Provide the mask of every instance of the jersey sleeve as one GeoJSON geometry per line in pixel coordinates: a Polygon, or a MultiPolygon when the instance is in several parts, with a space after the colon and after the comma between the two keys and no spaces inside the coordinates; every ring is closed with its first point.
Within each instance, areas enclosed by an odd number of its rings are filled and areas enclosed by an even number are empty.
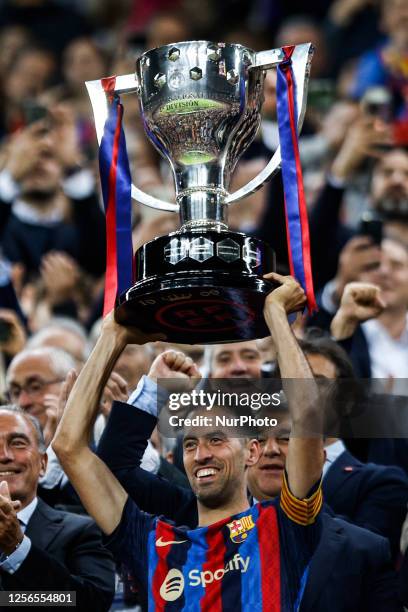
{"type": "Polygon", "coordinates": [[[288,485],[287,478],[285,473],[278,509],[278,518],[281,544],[280,549],[281,559],[286,569],[282,585],[283,593],[283,601],[290,602],[290,609],[297,610],[302,598],[308,575],[310,562],[319,542],[321,535],[321,519],[320,515],[322,503],[321,480],[314,486],[307,497],[303,499],[296,498],[291,492],[288,485]]]}
{"type": "Polygon", "coordinates": [[[304,526],[311,525],[315,522],[320,512],[322,505],[322,496],[321,481],[315,484],[307,497],[303,499],[299,499],[292,494],[289,488],[285,471],[283,479],[283,484],[280,497],[280,508],[285,516],[296,524],[304,526]]]}

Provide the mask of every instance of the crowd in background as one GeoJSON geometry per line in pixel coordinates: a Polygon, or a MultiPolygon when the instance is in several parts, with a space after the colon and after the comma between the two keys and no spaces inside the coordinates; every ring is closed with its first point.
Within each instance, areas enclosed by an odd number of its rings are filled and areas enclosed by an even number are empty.
{"type": "MultiPolygon", "coordinates": [[[[84,83],[107,75],[133,73],[136,58],[147,49],[178,41],[198,39],[241,43],[257,51],[311,41],[316,47],[311,70],[307,110],[299,145],[309,214],[313,278],[319,309],[311,318],[298,318],[294,329],[318,376],[382,378],[386,392],[403,393],[408,371],[408,0],[315,0],[306,6],[298,1],[194,0],[81,0],[0,0],[0,395],[38,419],[48,446],[64,406],[59,392],[70,370],[80,371],[100,333],[105,271],[105,224],[98,170],[98,149],[91,106],[84,83]]],[[[402,439],[349,442],[342,470],[361,471],[363,465],[385,465],[380,474],[367,472],[359,491],[360,511],[341,504],[337,486],[327,490],[328,503],[336,513],[389,539],[394,568],[408,567],[408,442],[402,439]]],[[[276,252],[278,273],[289,274],[281,176],[277,175],[263,188],[229,209],[229,226],[267,241],[276,252]]],[[[164,200],[175,199],[170,169],[144,136],[136,96],[123,97],[127,144],[134,185],[164,200]]],[[[262,376],[274,362],[273,346],[268,339],[206,349],[200,346],[175,347],[192,357],[204,374],[217,378],[262,376]]],[[[105,390],[94,430],[94,445],[101,439],[114,399],[126,401],[159,353],[173,347],[164,342],[141,346],[129,345],[120,357],[105,390]]],[[[276,74],[267,74],[261,129],[235,169],[231,191],[244,185],[264,167],[278,145],[276,113],[276,74]]],[[[40,478],[40,497],[51,506],[82,514],[84,510],[50,449],[48,466],[40,478]]],[[[188,487],[176,442],[153,433],[142,467],[188,487]]],[[[134,248],[179,226],[178,215],[153,211],[133,201],[132,218],[134,248]]],[[[116,568],[115,608],[138,605],[136,586],[116,568]]],[[[109,595],[101,599],[100,609],[109,609],[109,595]]],[[[113,594],[113,586],[92,586],[113,594]]],[[[0,472],[6,463],[0,455],[0,472]]]]}

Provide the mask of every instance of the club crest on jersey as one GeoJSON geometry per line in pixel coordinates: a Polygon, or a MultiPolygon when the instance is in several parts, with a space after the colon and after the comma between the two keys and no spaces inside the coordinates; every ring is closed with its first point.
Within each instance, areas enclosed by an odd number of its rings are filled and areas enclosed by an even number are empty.
{"type": "Polygon", "coordinates": [[[242,543],[248,536],[247,532],[256,526],[253,521],[251,514],[240,519],[237,519],[232,522],[227,524],[230,531],[230,537],[233,543],[242,543]]]}

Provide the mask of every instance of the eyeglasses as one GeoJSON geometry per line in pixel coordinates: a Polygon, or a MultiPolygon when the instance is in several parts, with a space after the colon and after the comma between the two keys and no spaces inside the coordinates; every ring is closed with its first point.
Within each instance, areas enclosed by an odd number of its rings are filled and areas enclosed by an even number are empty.
{"type": "Polygon", "coordinates": [[[43,380],[38,379],[34,380],[29,380],[26,384],[22,385],[16,385],[12,384],[7,391],[7,395],[11,401],[16,402],[19,398],[22,391],[25,391],[25,393],[33,398],[37,398],[41,396],[47,386],[55,383],[62,382],[63,379],[54,379],[45,381],[43,380]]]}

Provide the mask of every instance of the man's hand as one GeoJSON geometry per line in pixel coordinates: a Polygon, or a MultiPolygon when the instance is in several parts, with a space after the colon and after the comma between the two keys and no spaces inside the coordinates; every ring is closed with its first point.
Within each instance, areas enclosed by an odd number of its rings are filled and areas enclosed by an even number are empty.
{"type": "Polygon", "coordinates": [[[368,6],[374,5],[373,0],[334,0],[336,1],[332,4],[328,13],[329,17],[333,23],[340,27],[345,27],[350,24],[355,15],[368,6]]]}
{"type": "Polygon", "coordinates": [[[274,280],[280,283],[280,287],[275,289],[267,295],[264,307],[264,315],[273,307],[277,306],[283,309],[287,314],[298,311],[306,304],[306,297],[304,291],[298,282],[292,276],[283,276],[274,272],[264,275],[265,280],[274,280]]]}
{"type": "Polygon", "coordinates": [[[43,432],[46,447],[48,447],[52,440],[62,416],[70,393],[77,378],[76,370],[71,370],[67,375],[65,380],[61,386],[60,391],[58,396],[53,394],[46,394],[44,397],[44,404],[46,407],[46,412],[47,420],[43,432]]]}
{"type": "Polygon", "coordinates": [[[40,269],[40,272],[46,293],[46,299],[50,305],[58,304],[72,297],[75,293],[78,286],[81,275],[81,271],[77,263],[71,256],[63,252],[51,251],[42,257],[40,269]]]}
{"type": "Polygon", "coordinates": [[[102,414],[107,418],[111,411],[113,401],[118,400],[116,401],[127,402],[129,395],[129,393],[126,380],[116,372],[112,372],[103,392],[100,409],[102,414]]]}
{"type": "Polygon", "coordinates": [[[353,335],[359,323],[378,317],[383,311],[386,306],[380,295],[380,288],[375,285],[364,283],[353,282],[346,285],[341,300],[340,307],[333,320],[331,326],[331,333],[336,340],[344,339],[353,335]]]}
{"type": "Polygon", "coordinates": [[[336,276],[334,280],[336,288],[335,292],[338,301],[343,293],[347,283],[358,281],[362,273],[379,266],[381,255],[381,250],[379,246],[375,244],[370,236],[357,236],[350,239],[343,248],[340,254],[338,268],[336,276]]]}
{"type": "Polygon", "coordinates": [[[49,110],[52,123],[52,128],[51,132],[54,140],[54,150],[64,169],[68,169],[80,165],[83,161],[74,113],[69,105],[60,104],[49,110]]]}
{"type": "Polygon", "coordinates": [[[7,555],[10,555],[22,541],[24,536],[22,532],[20,524],[17,517],[17,512],[21,506],[21,502],[11,500],[7,482],[3,480],[0,484],[0,551],[7,555]]]}
{"type": "Polygon", "coordinates": [[[0,321],[4,321],[9,329],[8,337],[4,341],[0,341],[0,350],[2,351],[10,357],[14,357],[18,353],[23,350],[26,343],[26,333],[17,315],[13,310],[7,309],[0,309],[0,321]]]}
{"type": "Polygon", "coordinates": [[[19,181],[25,177],[35,166],[42,154],[47,151],[52,149],[52,140],[46,130],[46,121],[38,121],[20,131],[11,138],[7,145],[7,159],[4,167],[9,171],[15,181],[19,181]]]}
{"type": "Polygon", "coordinates": [[[48,447],[51,442],[53,438],[59,422],[61,418],[63,409],[61,407],[59,400],[59,396],[52,394],[46,394],[44,397],[44,405],[46,408],[46,415],[47,419],[44,427],[43,434],[46,447],[48,447]]]}
{"type": "Polygon", "coordinates": [[[367,158],[379,158],[383,155],[383,151],[382,147],[393,145],[392,134],[390,126],[377,118],[361,115],[352,123],[347,132],[343,143],[331,167],[331,175],[337,179],[343,181],[349,180],[355,172],[367,158]]]}
{"type": "Polygon", "coordinates": [[[170,385],[173,388],[171,381],[177,380],[177,391],[180,391],[180,382],[184,391],[188,392],[194,388],[201,377],[200,373],[197,366],[190,357],[179,351],[169,350],[156,357],[152,364],[147,376],[155,381],[160,380],[163,386],[163,379],[169,379],[170,385]]]}

